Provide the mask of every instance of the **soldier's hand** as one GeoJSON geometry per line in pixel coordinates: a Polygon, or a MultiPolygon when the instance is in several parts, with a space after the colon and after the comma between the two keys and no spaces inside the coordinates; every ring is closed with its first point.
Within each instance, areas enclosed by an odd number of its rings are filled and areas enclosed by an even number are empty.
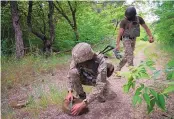
{"type": "Polygon", "coordinates": [[[149,37],[149,43],[153,43],[154,41],[153,36],[149,37]]]}
{"type": "Polygon", "coordinates": [[[73,96],[72,92],[69,92],[67,96],[66,95],[66,100],[70,101],[73,100],[73,96]]]}
{"type": "Polygon", "coordinates": [[[85,102],[81,102],[81,103],[76,104],[72,107],[71,112],[72,115],[78,115],[82,110],[83,109],[86,107],[86,103],[85,102]]]}

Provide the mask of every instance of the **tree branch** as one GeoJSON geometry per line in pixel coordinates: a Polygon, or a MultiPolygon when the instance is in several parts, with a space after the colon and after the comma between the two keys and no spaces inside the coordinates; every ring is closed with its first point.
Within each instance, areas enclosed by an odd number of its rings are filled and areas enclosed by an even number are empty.
{"type": "Polygon", "coordinates": [[[68,4],[70,8],[71,12],[73,12],[74,11],[71,5],[71,3],[72,2],[68,1],[68,4]]]}
{"type": "MultiPolygon", "coordinates": [[[[59,9],[63,9],[58,7],[53,3],[56,9],[68,22],[73,29],[73,24],[72,23],[68,17],[64,12],[65,11],[63,11],[59,9]]],[[[58,4],[58,1],[57,2],[58,4]]],[[[59,4],[59,6],[60,6],[60,5],[59,4]]]]}
{"type": "Polygon", "coordinates": [[[28,4],[29,4],[28,10],[27,23],[30,33],[31,32],[42,40],[44,40],[42,41],[46,40],[46,36],[37,32],[32,29],[31,16],[32,12],[32,8],[33,2],[31,1],[30,0],[28,4]]]}

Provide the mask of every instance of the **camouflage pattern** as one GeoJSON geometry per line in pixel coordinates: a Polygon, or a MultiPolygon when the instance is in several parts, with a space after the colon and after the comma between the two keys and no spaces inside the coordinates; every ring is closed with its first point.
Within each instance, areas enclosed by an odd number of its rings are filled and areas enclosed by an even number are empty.
{"type": "Polygon", "coordinates": [[[72,53],[72,57],[75,62],[75,63],[79,63],[92,59],[94,55],[94,53],[90,45],[86,43],[80,43],[78,44],[73,48],[72,53]]]}
{"type": "Polygon", "coordinates": [[[91,49],[86,45],[87,47],[82,47],[82,44],[78,45],[77,51],[75,47],[72,52],[72,54],[77,54],[72,56],[73,58],[72,62],[71,60],[70,68],[68,76],[68,90],[73,90],[76,92],[76,96],[80,95],[78,94],[83,94],[84,92],[82,85],[82,84],[87,85],[92,85],[94,86],[92,92],[86,97],[88,104],[97,98],[102,97],[104,96],[104,92],[106,92],[107,88],[107,64],[106,62],[103,54],[96,55],[94,52],[93,56],[92,60],[91,57],[91,52],[88,51],[85,53],[81,52],[84,51],[85,52],[85,48],[87,48],[87,50],[91,49]],[[79,64],[86,68],[86,69],[91,70],[92,70],[95,76],[96,76],[95,81],[96,82],[89,82],[92,80],[88,80],[84,81],[83,77],[81,75],[77,66],[77,64],[79,64]],[[94,64],[91,62],[96,62],[99,64],[96,70],[95,71],[93,70],[94,64]],[[87,56],[89,52],[90,57],[90,58],[88,57],[87,56]],[[76,56],[84,56],[82,58],[76,56]],[[76,60],[77,57],[77,59],[81,59],[83,60],[76,60]],[[82,53],[82,55],[81,55],[77,53],[82,53]],[[85,55],[86,59],[86,61],[84,58],[85,55]],[[91,60],[90,62],[89,59],[91,59],[91,60]],[[81,49],[82,51],[80,51],[81,49]],[[75,59],[74,57],[75,55],[75,59]],[[76,51],[78,52],[75,52],[76,51]],[[84,62],[81,62],[82,61],[84,62]],[[79,63],[80,62],[82,63],[79,63]]]}
{"type": "Polygon", "coordinates": [[[134,55],[133,54],[135,47],[136,39],[123,38],[123,45],[125,49],[123,58],[122,59],[117,67],[117,69],[115,70],[120,71],[123,66],[127,63],[128,63],[128,66],[133,66],[133,61],[134,55]]]}
{"type": "Polygon", "coordinates": [[[131,21],[127,20],[127,22],[124,32],[123,36],[128,36],[132,38],[139,37],[140,35],[140,27],[139,22],[140,24],[139,19],[137,16],[135,21],[131,21]]]}

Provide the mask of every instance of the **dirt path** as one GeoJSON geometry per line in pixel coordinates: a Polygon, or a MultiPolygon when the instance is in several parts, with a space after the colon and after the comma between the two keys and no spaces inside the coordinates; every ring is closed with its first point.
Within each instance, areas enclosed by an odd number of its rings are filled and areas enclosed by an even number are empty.
{"type": "MultiPolygon", "coordinates": [[[[135,107],[132,106],[132,99],[133,91],[131,90],[129,94],[124,93],[122,88],[126,81],[124,78],[117,78],[114,73],[109,79],[111,92],[108,97],[106,102],[104,103],[99,103],[97,100],[93,102],[89,105],[89,112],[80,116],[70,116],[62,112],[61,108],[57,108],[57,106],[53,105],[48,107],[44,110],[40,111],[37,118],[42,119],[151,119],[168,119],[168,117],[163,116],[165,115],[172,114],[172,109],[173,111],[174,110],[174,106],[170,106],[170,105],[174,105],[174,101],[172,101],[172,97],[168,100],[171,102],[168,106],[171,111],[168,111],[168,113],[163,112],[155,108],[155,112],[149,115],[147,115],[146,110],[146,106],[145,104],[135,107]]],[[[14,94],[18,95],[19,91],[23,89],[24,91],[20,94],[26,94],[26,92],[30,93],[35,96],[37,94],[33,94],[37,92],[33,92],[34,88],[45,87],[46,90],[48,88],[50,84],[54,84],[54,85],[59,87],[60,90],[66,87],[65,84],[67,79],[66,74],[67,76],[68,65],[66,65],[56,71],[56,75],[54,76],[47,75],[39,78],[41,79],[35,86],[31,85],[18,89],[18,92],[12,91],[10,91],[9,96],[13,97],[15,97],[14,94]]],[[[32,115],[25,111],[19,110],[15,110],[16,114],[15,118],[22,119],[34,119],[36,118],[32,115]]],[[[137,65],[142,61],[145,59],[144,52],[145,47],[142,50],[137,53],[134,59],[134,64],[137,65]]],[[[126,66],[121,70],[124,71],[128,70],[126,66]]],[[[113,63],[116,67],[117,63],[113,63]]],[[[10,97],[8,98],[11,99],[10,97]]],[[[34,97],[37,98],[39,97],[34,97]]]]}

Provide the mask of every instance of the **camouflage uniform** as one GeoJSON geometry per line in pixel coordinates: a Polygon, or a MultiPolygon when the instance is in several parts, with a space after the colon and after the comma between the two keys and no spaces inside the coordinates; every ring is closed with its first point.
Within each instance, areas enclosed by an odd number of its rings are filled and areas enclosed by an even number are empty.
{"type": "Polygon", "coordinates": [[[120,71],[123,66],[127,63],[128,63],[128,66],[133,66],[134,51],[135,47],[136,39],[130,39],[125,37],[124,39],[123,37],[123,45],[125,49],[124,54],[124,56],[117,67],[117,69],[115,70],[120,71]]]}
{"type": "Polygon", "coordinates": [[[88,103],[92,102],[94,99],[105,96],[104,95],[104,93],[105,91],[106,93],[108,84],[107,79],[107,64],[103,55],[104,54],[96,55],[92,50],[90,45],[86,43],[79,43],[73,48],[72,53],[72,59],[68,76],[68,90],[74,90],[78,96],[79,95],[84,94],[84,90],[83,89],[82,84],[86,85],[90,85],[94,86],[94,87],[91,93],[86,98],[88,103]],[[84,78],[82,73],[79,70],[79,66],[84,68],[92,72],[94,76],[91,80],[87,79],[84,78]]]}
{"type": "Polygon", "coordinates": [[[145,24],[145,22],[142,17],[137,16],[133,18],[134,19],[129,20],[126,18],[122,20],[120,24],[120,28],[123,28],[124,30],[122,37],[124,38],[122,38],[123,42],[123,45],[125,49],[125,53],[123,58],[117,67],[116,71],[120,71],[122,67],[126,64],[127,61],[128,65],[129,66],[133,66],[133,57],[134,59],[133,53],[135,48],[136,38],[140,36],[140,25],[138,24],[145,24]]]}

